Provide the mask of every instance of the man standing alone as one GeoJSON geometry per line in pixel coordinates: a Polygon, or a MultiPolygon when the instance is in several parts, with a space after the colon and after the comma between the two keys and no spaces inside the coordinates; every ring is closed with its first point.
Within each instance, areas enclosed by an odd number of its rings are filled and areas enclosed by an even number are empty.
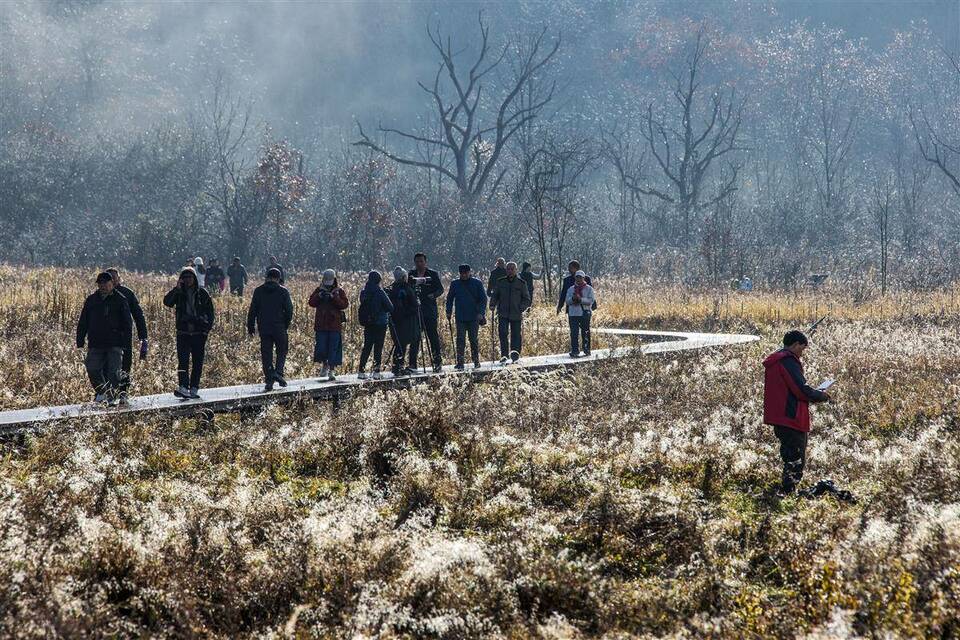
{"type": "Polygon", "coordinates": [[[830,395],[806,385],[801,358],[808,345],[808,339],[801,331],[793,330],[784,335],[783,348],[768,356],[763,363],[765,369],[764,398],[764,423],[774,427],[774,432],[780,443],[780,453],[783,464],[780,496],[792,493],[801,480],[805,464],[810,422],[809,403],[830,402],[830,395]]]}
{"type": "Polygon", "coordinates": [[[285,361],[289,348],[288,332],[293,316],[293,306],[289,291],[279,284],[280,272],[277,268],[271,268],[267,271],[265,283],[257,287],[254,291],[247,317],[247,327],[249,335],[253,338],[258,328],[260,336],[260,349],[265,382],[265,391],[272,391],[274,382],[283,387],[288,386],[284,376],[285,361]],[[274,360],[274,349],[277,355],[274,360]]]}
{"type": "MultiPolygon", "coordinates": [[[[115,267],[111,267],[105,272],[111,275],[114,281],[114,290],[126,298],[133,321],[136,327],[139,344],[139,351],[141,359],[146,359],[148,344],[147,326],[142,308],[136,295],[132,290],[122,284],[119,269],[115,267]]],[[[121,369],[122,371],[119,390],[119,403],[125,406],[128,402],[128,394],[130,385],[133,355],[132,340],[124,344],[123,349],[121,369]]]]}
{"type": "Polygon", "coordinates": [[[456,315],[456,370],[464,370],[465,341],[468,335],[473,358],[474,368],[480,368],[479,329],[481,320],[485,321],[485,314],[487,298],[482,282],[473,276],[470,265],[463,264],[458,267],[459,279],[451,282],[446,303],[446,315],[449,323],[455,307],[456,315]]]}
{"type": "Polygon", "coordinates": [[[246,270],[239,257],[234,257],[232,263],[229,267],[227,273],[229,279],[230,291],[232,295],[242,297],[244,288],[248,281],[248,275],[246,270]]]}
{"type": "Polygon", "coordinates": [[[522,346],[522,321],[524,312],[531,306],[531,299],[525,282],[518,277],[516,262],[507,262],[506,267],[506,276],[498,280],[490,300],[490,308],[498,311],[498,328],[501,356],[500,364],[505,364],[510,360],[516,363],[519,359],[522,346]]]}
{"type": "Polygon", "coordinates": [[[107,271],[98,275],[96,281],[98,290],[85,299],[77,327],[76,343],[79,350],[87,343],[88,347],[85,363],[85,367],[96,394],[96,402],[107,401],[112,407],[119,403],[119,396],[123,348],[131,342],[132,338],[130,307],[125,297],[116,291],[113,277],[107,271]]]}

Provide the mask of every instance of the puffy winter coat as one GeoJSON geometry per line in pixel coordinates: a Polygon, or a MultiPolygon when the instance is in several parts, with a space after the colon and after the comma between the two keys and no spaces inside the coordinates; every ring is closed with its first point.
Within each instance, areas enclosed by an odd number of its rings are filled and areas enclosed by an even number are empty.
{"type": "Polygon", "coordinates": [[[804,432],[810,431],[810,423],[809,402],[824,402],[828,395],[807,385],[800,360],[790,350],[782,349],[768,356],[763,363],[765,370],[764,401],[764,423],[771,425],[785,427],[804,432]]]}
{"type": "Polygon", "coordinates": [[[194,291],[194,300],[192,310],[189,301],[188,291],[178,286],[170,290],[163,299],[163,305],[175,309],[176,327],[178,334],[187,334],[191,335],[208,333],[213,328],[215,320],[215,313],[211,297],[205,289],[198,287],[191,287],[194,291]]]}
{"type": "Polygon", "coordinates": [[[101,348],[128,347],[132,339],[131,311],[126,298],[116,290],[104,297],[97,291],[88,296],[84,303],[77,326],[76,342],[78,347],[83,347],[86,341],[90,348],[101,348]]]}
{"type": "Polygon", "coordinates": [[[314,327],[314,331],[341,331],[343,322],[344,310],[350,305],[345,291],[340,287],[335,279],[333,285],[329,287],[323,286],[317,287],[309,298],[308,304],[316,309],[314,327]]]}
{"type": "Polygon", "coordinates": [[[289,291],[276,282],[268,281],[256,288],[252,297],[247,318],[247,324],[248,332],[252,334],[256,326],[260,335],[273,336],[284,335],[292,322],[293,312],[293,306],[289,291]]]}

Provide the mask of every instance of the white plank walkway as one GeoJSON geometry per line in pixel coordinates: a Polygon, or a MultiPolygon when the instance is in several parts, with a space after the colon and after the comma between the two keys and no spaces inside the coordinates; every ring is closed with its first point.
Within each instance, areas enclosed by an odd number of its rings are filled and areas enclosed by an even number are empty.
{"type": "MultiPolygon", "coordinates": [[[[452,366],[446,366],[440,374],[430,372],[398,379],[387,373],[382,380],[358,380],[356,374],[342,375],[332,382],[311,378],[289,381],[288,387],[264,393],[262,383],[202,389],[201,399],[184,401],[168,393],[130,398],[129,406],[113,408],[93,403],[76,404],[0,412],[0,433],[38,427],[53,421],[77,418],[147,413],[160,413],[173,415],[203,412],[229,412],[258,407],[273,403],[310,399],[336,398],[359,391],[371,391],[421,383],[440,375],[469,375],[484,377],[504,368],[497,363],[486,361],[478,371],[469,366],[464,372],[455,372],[452,366]]],[[[636,337],[654,341],[638,346],[642,354],[655,354],[710,347],[742,344],[759,340],[758,336],[739,334],[684,333],[605,328],[593,328],[592,333],[636,337]]],[[[524,357],[516,366],[531,370],[540,370],[579,365],[604,359],[623,357],[635,351],[638,347],[621,347],[614,349],[594,350],[590,357],[572,358],[566,354],[524,357]]]]}

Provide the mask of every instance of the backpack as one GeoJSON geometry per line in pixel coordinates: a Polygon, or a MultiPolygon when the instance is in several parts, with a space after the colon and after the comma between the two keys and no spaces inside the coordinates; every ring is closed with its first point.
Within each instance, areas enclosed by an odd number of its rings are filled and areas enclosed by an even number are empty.
{"type": "Polygon", "coordinates": [[[374,321],[374,312],[372,296],[364,296],[362,291],[360,297],[360,303],[358,309],[358,321],[361,326],[366,327],[372,325],[374,321]]]}

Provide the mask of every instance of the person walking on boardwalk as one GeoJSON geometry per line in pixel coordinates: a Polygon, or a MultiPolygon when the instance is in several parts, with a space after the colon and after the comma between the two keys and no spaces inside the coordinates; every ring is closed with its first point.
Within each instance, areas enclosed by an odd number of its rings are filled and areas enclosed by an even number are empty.
{"type": "Polygon", "coordinates": [[[402,267],[397,266],[393,272],[394,280],[388,291],[388,295],[393,307],[392,317],[393,337],[394,342],[392,371],[394,376],[411,375],[415,373],[417,355],[413,345],[419,344],[420,334],[418,300],[416,293],[409,281],[408,274],[402,267]],[[404,360],[409,351],[408,367],[404,368],[404,360]]]}
{"type": "Polygon", "coordinates": [[[335,369],[342,364],[343,356],[342,333],[342,325],[345,320],[344,310],[349,306],[348,298],[344,290],[339,286],[335,271],[330,268],[323,272],[321,285],[314,290],[309,299],[308,304],[316,309],[314,326],[315,336],[314,362],[320,365],[320,379],[335,380],[335,369]]]}
{"type": "Polygon", "coordinates": [[[381,379],[382,356],[385,338],[393,309],[393,305],[388,296],[381,286],[382,276],[377,270],[369,272],[367,281],[359,296],[358,321],[363,328],[363,344],[359,364],[358,379],[366,379],[367,375],[365,371],[367,363],[372,351],[373,355],[373,365],[371,375],[372,379],[381,379]]]}
{"type": "MultiPolygon", "coordinates": [[[[114,290],[126,298],[137,333],[139,348],[140,359],[145,360],[147,356],[148,344],[148,332],[144,313],[137,296],[130,288],[122,284],[119,268],[111,267],[105,271],[114,279],[114,290]]],[[[128,405],[133,356],[132,340],[123,345],[121,372],[118,401],[122,405],[128,405]]]]}
{"type": "Polygon", "coordinates": [[[522,347],[522,325],[523,315],[532,304],[526,284],[518,275],[516,262],[507,262],[506,267],[506,276],[498,280],[490,300],[490,308],[496,310],[498,315],[498,330],[501,358],[500,363],[505,364],[510,360],[516,363],[519,359],[522,347]]]}
{"type": "MultiPolygon", "coordinates": [[[[415,267],[409,275],[418,297],[420,304],[420,313],[421,331],[425,335],[429,345],[429,353],[434,372],[439,373],[442,369],[442,345],[439,334],[439,314],[437,301],[444,293],[444,288],[439,273],[427,267],[427,258],[424,253],[419,252],[414,255],[415,267]]],[[[420,351],[419,338],[413,349],[420,351]]]]}
{"type": "Polygon", "coordinates": [[[186,268],[181,271],[177,285],[166,294],[163,300],[164,305],[175,310],[176,332],[176,347],[178,363],[178,386],[173,395],[183,399],[199,399],[199,391],[208,334],[214,326],[215,314],[213,302],[208,292],[199,286],[196,274],[192,268],[186,268]]]}
{"type": "Polygon", "coordinates": [[[591,352],[590,325],[592,314],[592,307],[596,300],[595,290],[586,280],[586,274],[582,271],[576,271],[574,285],[567,290],[566,304],[570,330],[570,356],[574,358],[580,357],[581,337],[584,356],[590,356],[591,352]]]}
{"type": "Polygon", "coordinates": [[[248,281],[248,276],[247,271],[241,262],[240,257],[234,257],[227,271],[230,289],[231,294],[242,298],[244,288],[248,281]]]}
{"type": "MultiPolygon", "coordinates": [[[[558,302],[556,310],[557,314],[564,310],[566,303],[567,295],[569,288],[575,284],[575,274],[582,269],[578,260],[571,260],[568,265],[568,274],[561,283],[558,302]]],[[[592,281],[589,275],[584,277],[587,284],[592,286],[592,281]]],[[[595,303],[592,310],[596,309],[595,303]]]]}
{"type": "Polygon", "coordinates": [[[494,268],[489,275],[487,286],[487,296],[493,295],[492,294],[497,282],[502,278],[506,276],[506,267],[505,269],[506,262],[504,258],[500,257],[496,259],[494,268]]]}
{"type": "Polygon", "coordinates": [[[809,403],[829,402],[832,398],[826,393],[810,387],[805,380],[801,358],[808,345],[808,338],[801,331],[793,330],[784,335],[783,348],[769,355],[763,363],[765,369],[764,390],[764,423],[773,426],[775,435],[780,442],[780,454],[783,465],[779,495],[786,495],[794,492],[802,477],[806,460],[806,453],[810,428],[809,403]]]}
{"type": "Polygon", "coordinates": [[[284,377],[285,362],[289,347],[288,332],[293,316],[293,307],[290,292],[279,283],[280,273],[278,269],[272,268],[267,271],[265,282],[254,290],[247,317],[247,331],[252,338],[259,330],[261,358],[265,381],[265,391],[272,391],[275,382],[285,388],[287,383],[284,377]]]}
{"type": "Polygon", "coordinates": [[[223,268],[219,265],[219,261],[215,258],[211,258],[207,271],[205,281],[207,290],[211,295],[216,296],[222,293],[224,289],[225,275],[223,268]]]}
{"type": "Polygon", "coordinates": [[[95,402],[106,402],[112,406],[118,405],[121,386],[123,349],[132,341],[131,312],[127,299],[115,289],[115,283],[111,274],[103,272],[96,277],[97,291],[86,297],[77,325],[76,340],[77,348],[82,349],[87,345],[85,368],[95,392],[95,402]]]}
{"type": "Polygon", "coordinates": [[[456,370],[462,371],[464,367],[465,343],[469,339],[474,368],[480,368],[479,328],[485,321],[486,308],[488,299],[482,282],[473,276],[470,264],[462,264],[458,267],[459,279],[451,282],[446,303],[446,315],[449,323],[454,312],[456,313],[456,370]]]}

